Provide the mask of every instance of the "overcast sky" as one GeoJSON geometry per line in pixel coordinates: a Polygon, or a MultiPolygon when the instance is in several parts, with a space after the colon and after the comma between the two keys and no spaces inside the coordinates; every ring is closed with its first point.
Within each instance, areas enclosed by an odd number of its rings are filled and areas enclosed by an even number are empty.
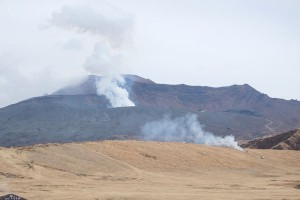
{"type": "Polygon", "coordinates": [[[53,92],[63,86],[75,83],[88,74],[106,74],[105,67],[118,66],[113,69],[119,73],[136,74],[159,83],[180,84],[185,84],[216,87],[247,83],[258,90],[272,97],[288,99],[300,99],[300,1],[296,0],[160,0],[111,0],[107,1],[97,0],[23,0],[0,0],[0,107],[8,105],[31,97],[53,92]],[[102,66],[101,70],[95,69],[93,64],[102,66]]]}

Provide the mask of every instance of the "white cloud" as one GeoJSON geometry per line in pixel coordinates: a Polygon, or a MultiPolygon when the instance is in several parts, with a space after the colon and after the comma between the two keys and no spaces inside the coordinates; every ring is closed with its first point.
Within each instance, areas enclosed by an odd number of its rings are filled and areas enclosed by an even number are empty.
{"type": "Polygon", "coordinates": [[[80,41],[82,40],[76,39],[71,39],[69,40],[63,44],[62,43],[62,48],[65,50],[82,50],[83,46],[82,42],[80,41]]]}

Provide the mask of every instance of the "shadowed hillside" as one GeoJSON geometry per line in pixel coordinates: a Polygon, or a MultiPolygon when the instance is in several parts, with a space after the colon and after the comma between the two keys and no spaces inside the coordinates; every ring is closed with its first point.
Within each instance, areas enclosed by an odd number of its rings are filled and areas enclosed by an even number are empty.
{"type": "Polygon", "coordinates": [[[296,129],[298,130],[295,130],[276,135],[263,138],[259,138],[242,145],[243,147],[248,148],[265,149],[269,149],[288,150],[300,150],[300,129],[296,129]]]}

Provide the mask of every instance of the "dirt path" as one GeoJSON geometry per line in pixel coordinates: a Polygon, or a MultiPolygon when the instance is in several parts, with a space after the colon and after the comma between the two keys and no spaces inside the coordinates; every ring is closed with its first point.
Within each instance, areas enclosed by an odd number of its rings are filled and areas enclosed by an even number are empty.
{"type": "Polygon", "coordinates": [[[97,151],[92,148],[88,148],[84,145],[82,145],[82,147],[94,152],[95,153],[104,157],[114,162],[118,163],[131,169],[137,174],[138,174],[138,179],[141,179],[142,177],[143,171],[127,163],[120,160],[118,160],[101,152],[99,151],[97,151]]]}
{"type": "Polygon", "coordinates": [[[274,122],[268,119],[264,119],[269,122],[269,123],[264,126],[269,130],[269,131],[273,133],[276,132],[275,130],[270,127],[274,122]]]}

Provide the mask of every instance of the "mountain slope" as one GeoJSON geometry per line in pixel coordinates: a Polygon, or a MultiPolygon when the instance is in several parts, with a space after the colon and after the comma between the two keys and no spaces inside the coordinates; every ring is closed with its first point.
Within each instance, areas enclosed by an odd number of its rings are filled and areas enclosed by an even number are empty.
{"type": "Polygon", "coordinates": [[[205,130],[221,135],[233,134],[241,138],[256,137],[260,130],[264,129],[265,125],[267,121],[256,117],[244,115],[236,113],[218,112],[193,112],[185,110],[149,107],[104,108],[107,102],[103,96],[91,95],[65,95],[61,96],[47,96],[30,99],[7,107],[0,110],[0,122],[1,126],[0,137],[0,146],[23,146],[42,143],[57,142],[90,141],[108,139],[126,139],[130,138],[141,139],[142,135],[141,128],[148,122],[154,121],[162,119],[165,115],[169,115],[173,118],[185,115],[189,113],[197,114],[200,122],[205,125],[205,130]]]}
{"type": "Polygon", "coordinates": [[[259,138],[242,145],[245,148],[267,149],[289,150],[300,150],[300,129],[296,129],[298,130],[295,130],[283,133],[273,136],[271,136],[263,138],[259,138]]]}

